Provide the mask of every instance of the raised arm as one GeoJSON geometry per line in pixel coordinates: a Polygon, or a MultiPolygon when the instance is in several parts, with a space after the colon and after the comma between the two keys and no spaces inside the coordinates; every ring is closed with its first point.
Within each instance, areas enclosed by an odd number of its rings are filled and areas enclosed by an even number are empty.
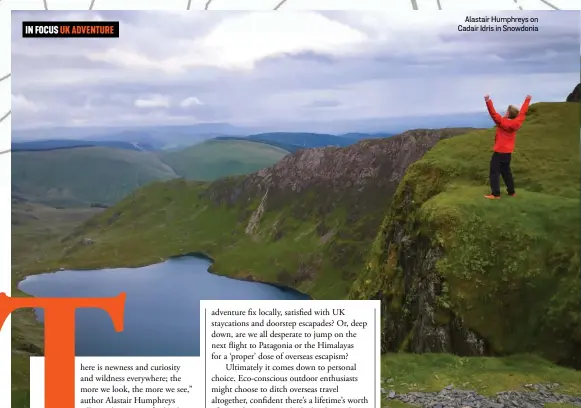
{"type": "Polygon", "coordinates": [[[488,111],[490,115],[490,116],[496,125],[500,126],[502,122],[502,116],[496,112],[492,101],[489,96],[490,95],[485,95],[484,97],[488,111]]]}
{"type": "Polygon", "coordinates": [[[516,119],[521,121],[520,122],[521,124],[524,120],[528,111],[529,106],[532,98],[531,95],[527,95],[520,109],[519,114],[516,119]]]}

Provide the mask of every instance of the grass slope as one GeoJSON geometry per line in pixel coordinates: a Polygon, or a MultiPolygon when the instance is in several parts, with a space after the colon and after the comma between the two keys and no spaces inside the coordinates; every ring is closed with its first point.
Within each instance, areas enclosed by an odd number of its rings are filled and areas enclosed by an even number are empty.
{"type": "Polygon", "coordinates": [[[29,200],[54,206],[87,206],[95,203],[104,204],[114,204],[135,189],[157,180],[167,180],[177,177],[176,173],[153,153],[101,147],[83,147],[77,148],[32,152],[17,152],[12,154],[12,192],[29,200]]]}
{"type": "Polygon", "coordinates": [[[23,276],[19,271],[24,270],[31,264],[49,257],[52,252],[52,245],[56,245],[58,238],[67,235],[90,218],[100,213],[103,209],[97,208],[59,209],[19,199],[13,197],[11,210],[12,240],[12,266],[13,276],[18,279],[23,276]]]}
{"type": "Polygon", "coordinates": [[[383,308],[384,350],[418,350],[437,347],[436,338],[427,334],[441,332],[457,335],[452,326],[459,324],[484,340],[490,354],[533,352],[557,362],[581,366],[581,298],[579,277],[580,206],[579,105],[569,103],[539,103],[531,106],[527,120],[518,135],[512,166],[517,185],[517,197],[490,202],[481,197],[488,191],[487,178],[493,131],[481,131],[442,141],[419,161],[409,168],[395,196],[391,209],[376,240],[367,265],[352,288],[351,298],[381,298],[383,308]]]}
{"type": "MultiPolygon", "coordinates": [[[[344,297],[349,289],[348,283],[338,279],[332,268],[332,259],[326,259],[321,255],[327,249],[325,237],[318,234],[316,221],[299,222],[289,213],[284,212],[267,214],[260,222],[263,226],[257,234],[246,234],[248,219],[257,205],[253,202],[247,204],[248,208],[217,206],[207,196],[209,185],[198,182],[189,182],[181,179],[162,183],[156,183],[135,192],[115,206],[106,210],[80,227],[55,247],[52,253],[41,262],[32,265],[27,269],[28,274],[54,270],[62,267],[80,269],[101,268],[103,258],[112,266],[137,266],[155,263],[170,256],[191,252],[204,252],[217,260],[212,267],[221,274],[246,278],[257,278],[264,281],[277,282],[285,279],[285,274],[303,270],[305,274],[312,273],[307,267],[315,256],[321,270],[315,287],[310,282],[297,287],[318,297],[335,298],[339,293],[344,297]],[[96,241],[91,245],[82,245],[81,240],[87,236],[96,241]],[[283,237],[277,237],[278,231],[284,231],[283,237]]],[[[328,216],[329,223],[338,224],[344,214],[338,213],[328,216]]]]}
{"type": "Polygon", "coordinates": [[[181,176],[191,180],[204,181],[211,181],[223,177],[237,175],[248,174],[269,166],[277,162],[290,152],[278,147],[257,142],[238,140],[210,140],[181,150],[162,153],[160,155],[163,161],[169,165],[181,176]]]}
{"type": "Polygon", "coordinates": [[[276,132],[274,133],[265,133],[247,136],[227,136],[217,137],[216,140],[241,140],[252,141],[272,145],[288,151],[292,153],[305,148],[313,148],[334,146],[337,147],[345,147],[354,144],[360,140],[374,138],[383,138],[393,136],[392,134],[373,135],[369,134],[357,133],[347,134],[339,136],[327,134],[310,133],[276,132]]]}
{"type": "MultiPolygon", "coordinates": [[[[16,284],[26,275],[27,268],[40,260],[51,256],[60,238],[68,234],[88,219],[102,211],[97,208],[73,209],[58,209],[35,203],[25,201],[17,198],[12,198],[12,229],[11,234],[12,252],[12,279],[13,285],[12,296],[27,296],[16,288],[16,284]]],[[[28,407],[29,393],[29,356],[34,355],[43,355],[43,327],[37,323],[33,311],[26,309],[20,309],[12,313],[12,371],[13,407],[28,407]]]]}
{"type": "Polygon", "coordinates": [[[244,141],[248,142],[249,141],[264,144],[270,145],[286,151],[290,153],[293,153],[300,149],[304,148],[303,147],[295,145],[266,140],[259,139],[252,136],[219,136],[212,140],[228,141],[228,140],[232,141],[235,140],[240,141],[244,141]]]}

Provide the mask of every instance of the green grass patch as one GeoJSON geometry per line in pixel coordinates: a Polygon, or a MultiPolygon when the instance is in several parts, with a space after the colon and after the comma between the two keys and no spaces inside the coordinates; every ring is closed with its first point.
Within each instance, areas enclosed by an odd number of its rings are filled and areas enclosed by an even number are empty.
{"type": "Polygon", "coordinates": [[[416,405],[408,404],[407,404],[398,400],[390,400],[382,399],[381,404],[382,408],[408,408],[413,407],[416,405]]]}
{"type": "Polygon", "coordinates": [[[270,166],[281,160],[289,152],[278,147],[269,144],[242,140],[211,140],[180,150],[160,153],[161,159],[172,167],[181,176],[189,180],[206,181],[212,181],[222,177],[237,175],[248,174],[270,166]]]}
{"type": "Polygon", "coordinates": [[[515,355],[503,358],[485,357],[460,357],[448,354],[421,354],[395,353],[382,356],[381,365],[381,373],[384,389],[402,393],[418,391],[427,392],[438,392],[447,386],[452,384],[458,388],[473,390],[485,396],[491,396],[499,392],[512,390],[519,391],[526,391],[525,384],[538,384],[555,383],[559,384],[557,392],[570,395],[581,396],[581,372],[558,366],[533,355],[515,355]]]}

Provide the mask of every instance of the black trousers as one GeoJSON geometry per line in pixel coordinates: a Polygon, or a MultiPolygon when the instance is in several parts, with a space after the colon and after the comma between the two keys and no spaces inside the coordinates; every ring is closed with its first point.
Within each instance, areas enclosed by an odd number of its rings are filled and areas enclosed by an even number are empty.
{"type": "Polygon", "coordinates": [[[511,158],[511,153],[502,153],[494,152],[490,162],[490,186],[492,195],[496,196],[500,196],[500,177],[501,175],[507,188],[508,194],[515,194],[514,182],[510,166],[511,158]]]}

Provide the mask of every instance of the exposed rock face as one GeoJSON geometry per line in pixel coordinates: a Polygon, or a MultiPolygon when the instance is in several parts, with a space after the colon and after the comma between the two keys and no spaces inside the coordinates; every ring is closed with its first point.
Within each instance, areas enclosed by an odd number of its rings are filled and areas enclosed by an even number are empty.
{"type": "MultiPolygon", "coordinates": [[[[216,204],[235,208],[239,215],[238,221],[245,226],[245,235],[252,235],[255,240],[267,240],[273,242],[293,233],[299,224],[303,229],[310,228],[304,234],[317,234],[319,248],[295,254],[299,263],[290,269],[282,267],[277,277],[277,282],[297,288],[304,282],[315,280],[322,268],[331,268],[337,279],[344,283],[346,291],[365,261],[365,255],[375,236],[399,183],[410,165],[419,159],[441,139],[465,133],[473,129],[413,130],[390,138],[366,140],[345,148],[330,147],[300,150],[282,159],[279,163],[251,175],[220,180],[213,183],[205,193],[216,204]]],[[[335,296],[343,296],[347,293],[335,292],[335,296]]]]}
{"type": "Polygon", "coordinates": [[[394,279],[397,283],[389,283],[387,287],[402,293],[403,297],[394,296],[382,289],[378,294],[378,298],[382,300],[382,318],[384,326],[382,341],[382,353],[399,350],[421,353],[434,352],[445,352],[465,356],[481,356],[489,353],[489,349],[483,340],[475,333],[466,328],[462,320],[449,311],[441,312],[447,309],[441,300],[445,295],[447,288],[442,276],[436,269],[436,263],[443,257],[443,249],[438,246],[429,238],[418,233],[413,214],[414,206],[412,189],[406,189],[397,203],[398,217],[391,217],[391,223],[381,241],[386,247],[387,258],[400,260],[396,268],[401,271],[402,277],[394,279]],[[400,307],[394,307],[392,301],[402,302],[400,307]]]}
{"type": "Polygon", "coordinates": [[[566,100],[568,102],[580,102],[581,100],[581,83],[579,83],[568,96],[566,100]]]}
{"type": "Polygon", "coordinates": [[[521,407],[530,408],[543,408],[548,404],[568,404],[581,407],[581,398],[556,392],[559,384],[525,384],[526,391],[506,391],[497,393],[493,396],[483,396],[474,391],[455,388],[453,385],[449,385],[439,392],[411,392],[404,394],[399,394],[382,388],[381,392],[390,400],[396,399],[404,403],[422,407],[435,407],[490,408],[521,407]]]}
{"type": "Polygon", "coordinates": [[[465,133],[473,129],[461,128],[431,130],[412,130],[390,138],[365,140],[351,146],[343,148],[334,147],[305,149],[287,156],[275,165],[248,176],[220,180],[212,184],[210,195],[216,201],[230,205],[258,197],[262,198],[269,189],[267,206],[276,205],[277,200],[276,196],[310,192],[320,195],[324,192],[332,199],[331,207],[338,202],[338,198],[350,192],[361,194],[364,190],[372,188],[385,196],[391,197],[409,165],[416,161],[440,140],[446,138],[465,133]]]}

